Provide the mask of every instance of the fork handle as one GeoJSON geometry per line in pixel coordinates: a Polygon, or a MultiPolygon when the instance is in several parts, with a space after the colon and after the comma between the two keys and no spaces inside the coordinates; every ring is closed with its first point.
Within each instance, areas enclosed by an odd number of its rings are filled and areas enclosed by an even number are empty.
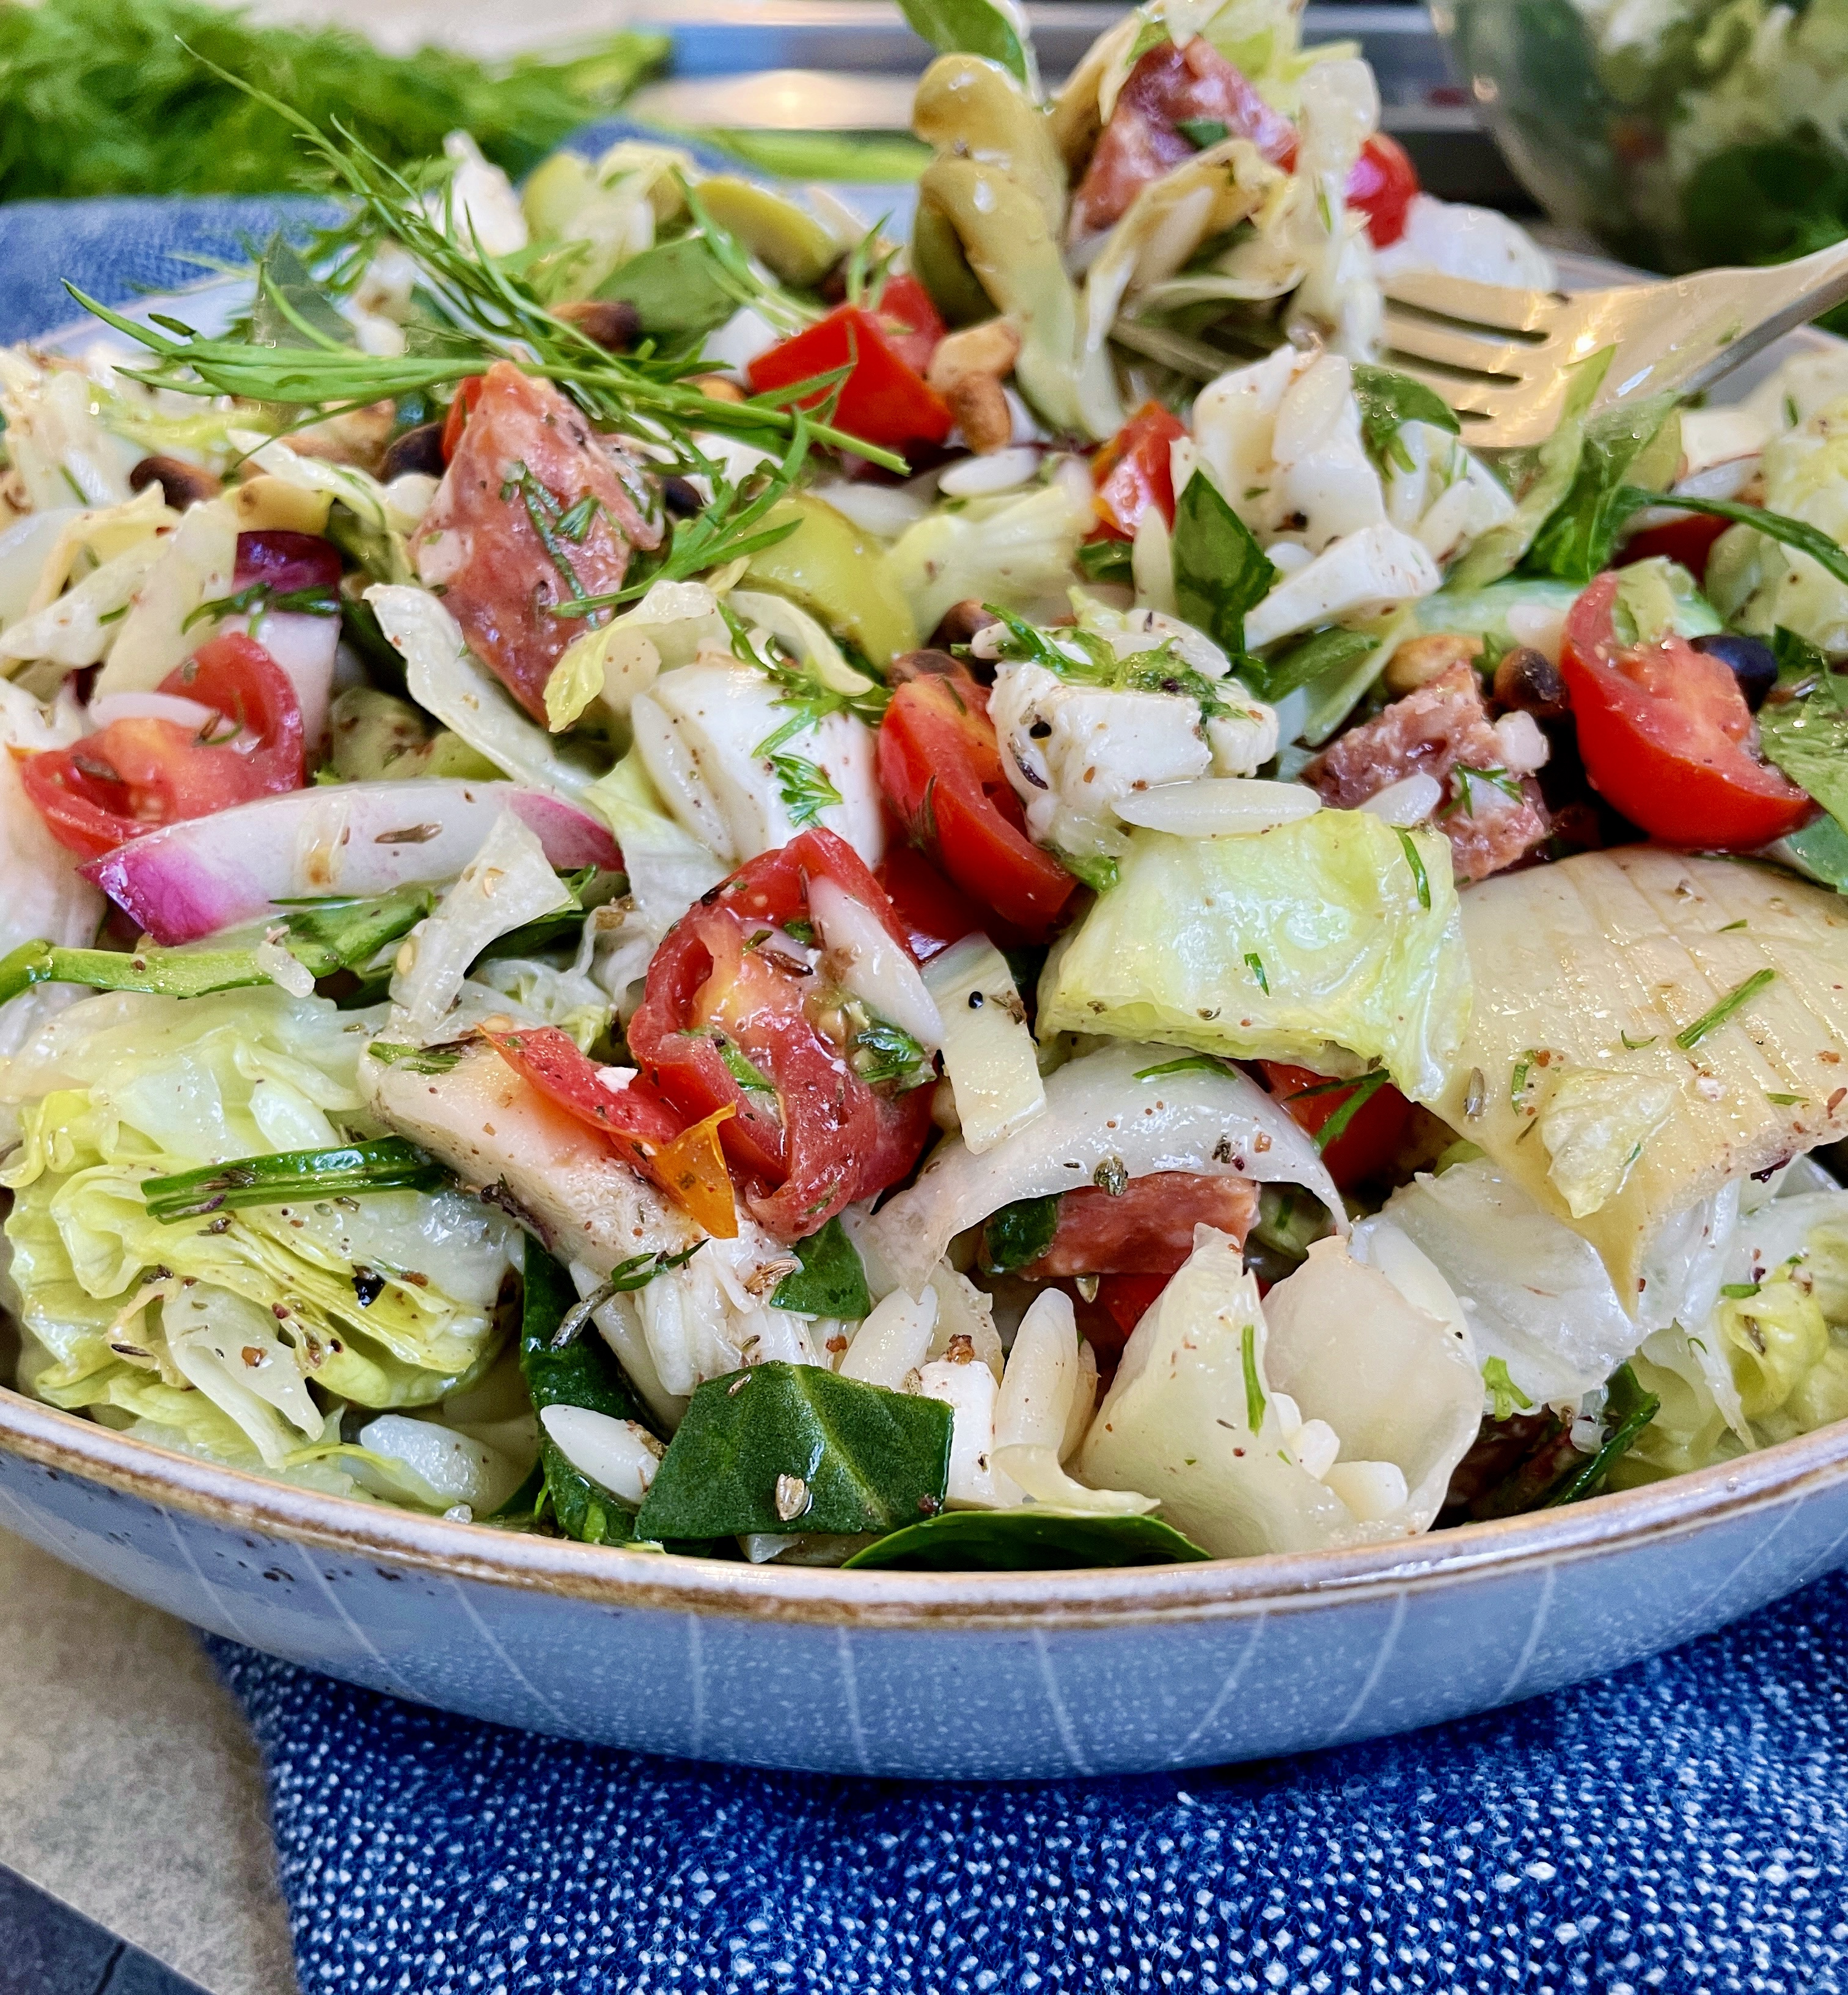
{"type": "Polygon", "coordinates": [[[1702,391],[1788,332],[1848,300],[1848,239],[1791,261],[1775,266],[1708,270],[1675,281],[1693,317],[1704,311],[1717,314],[1737,302],[1748,285],[1752,324],[1721,333],[1722,343],[1712,358],[1685,377],[1679,391],[1686,395],[1702,391]]]}

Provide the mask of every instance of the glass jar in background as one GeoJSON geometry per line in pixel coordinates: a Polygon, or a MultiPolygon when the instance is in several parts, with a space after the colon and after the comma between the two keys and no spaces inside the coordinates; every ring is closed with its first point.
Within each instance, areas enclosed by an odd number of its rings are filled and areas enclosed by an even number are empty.
{"type": "Polygon", "coordinates": [[[1795,5],[1761,0],[1433,0],[1433,19],[1515,171],[1558,223],[1585,232],[1625,262],[1668,273],[1716,264],[1779,262],[1848,236],[1848,0],[1812,0],[1795,5]]]}

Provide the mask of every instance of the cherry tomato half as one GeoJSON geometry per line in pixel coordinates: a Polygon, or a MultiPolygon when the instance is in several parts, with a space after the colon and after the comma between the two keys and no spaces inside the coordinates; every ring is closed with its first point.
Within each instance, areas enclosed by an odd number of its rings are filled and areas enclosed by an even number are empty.
{"type": "Polygon", "coordinates": [[[932,1088],[923,1085],[897,1094],[862,1079],[830,1028],[831,1002],[825,980],[763,944],[771,930],[807,917],[808,881],[825,875],[849,891],[907,949],[903,924],[857,853],[831,833],[818,828],[752,860],[688,912],[667,936],[650,965],[643,1001],[629,1025],[631,1056],[662,1094],[687,1118],[703,1121],[723,1108],[734,1111],[718,1131],[731,1166],[749,1181],[746,1201],[758,1221],[786,1241],[811,1234],[851,1201],[870,1197],[903,1177],[917,1160],[929,1131],[932,1088]]]}
{"type": "Polygon", "coordinates": [[[1176,501],[1171,471],[1171,445],[1188,433],[1185,425],[1167,407],[1152,400],[1145,403],[1122,428],[1094,457],[1092,466],[1097,513],[1108,533],[1119,539],[1133,539],[1143,513],[1151,504],[1159,508],[1165,524],[1172,529],[1176,501]]]}
{"type": "Polygon", "coordinates": [[[988,709],[986,692],[960,666],[952,673],[918,676],[899,685],[882,721],[876,748],[876,769],[884,798],[906,832],[962,891],[1030,938],[1044,939],[1077,884],[1058,860],[1027,838],[1021,806],[1007,782],[988,709]]]}
{"type": "Polygon", "coordinates": [[[1608,572],[1596,579],[1580,595],[1567,618],[1561,664],[1576,723],[1579,753],[1593,785],[1617,809],[1651,836],[1668,843],[1702,850],[1753,850],[1796,829],[1815,812],[1813,801],[1754,754],[1755,725],[1736,678],[1724,662],[1673,635],[1653,644],[1621,647],[1611,620],[1619,579],[1608,572]]]}
{"type": "Polygon", "coordinates": [[[1344,194],[1348,205],[1366,213],[1369,234],[1375,247],[1384,248],[1397,241],[1404,234],[1408,206],[1421,190],[1416,170],[1404,148],[1387,133],[1377,131],[1367,139],[1349,174],[1344,194]]]}
{"type": "Polygon", "coordinates": [[[166,823],[207,816],[260,796],[299,788],[305,781],[303,723],[291,682],[259,644],[241,633],[215,637],[163,682],[160,692],[192,700],[219,716],[217,723],[198,732],[170,718],[146,716],[120,719],[70,747],[32,754],[20,764],[21,781],[54,838],[69,850],[91,860],[166,823]]]}

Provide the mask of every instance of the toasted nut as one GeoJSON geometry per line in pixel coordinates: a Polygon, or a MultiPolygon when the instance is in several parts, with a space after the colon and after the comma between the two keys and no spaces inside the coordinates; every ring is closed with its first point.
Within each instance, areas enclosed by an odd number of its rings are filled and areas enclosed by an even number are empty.
{"type": "Polygon", "coordinates": [[[955,603],[946,611],[929,639],[931,648],[947,651],[955,646],[969,644],[979,631],[999,620],[978,599],[970,598],[955,603]]]}
{"type": "Polygon", "coordinates": [[[419,473],[441,478],[446,467],[442,450],[443,423],[430,422],[404,431],[388,445],[380,469],[380,478],[387,482],[404,474],[419,473]]]}
{"type": "Polygon", "coordinates": [[[1003,387],[1017,360],[1022,345],[1019,331],[1008,319],[996,318],[945,336],[931,355],[927,382],[948,403],[966,442],[976,454],[988,454],[1006,447],[1013,439],[1013,417],[1003,387]]]}
{"type": "Polygon", "coordinates": [[[1557,718],[1569,711],[1569,698],[1560,671],[1535,648],[1522,646],[1507,651],[1497,664],[1493,681],[1494,699],[1503,707],[1542,719],[1557,718]]]}
{"type": "Polygon", "coordinates": [[[1482,649],[1482,638],[1472,634],[1436,633],[1412,638],[1398,647],[1385,668],[1383,679],[1387,691],[1396,695],[1408,694],[1432,682],[1455,664],[1474,661],[1482,649]]]}
{"type": "Polygon", "coordinates": [[[629,300],[591,300],[565,303],[554,307],[554,316],[577,327],[593,343],[609,352],[622,352],[634,346],[643,330],[638,307],[629,300]]]}
{"type": "Polygon", "coordinates": [[[740,403],[746,399],[744,391],[738,384],[722,376],[708,374],[689,376],[689,384],[710,399],[740,403]]]}
{"type": "Polygon", "coordinates": [[[183,513],[191,504],[217,497],[221,489],[221,480],[208,470],[169,455],[155,454],[143,458],[131,469],[128,478],[131,489],[138,492],[158,482],[167,505],[183,513]]]}

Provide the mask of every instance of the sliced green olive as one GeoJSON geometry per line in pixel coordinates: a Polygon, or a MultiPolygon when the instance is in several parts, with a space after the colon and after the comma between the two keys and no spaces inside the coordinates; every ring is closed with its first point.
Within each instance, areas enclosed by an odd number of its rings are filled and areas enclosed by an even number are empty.
{"type": "Polygon", "coordinates": [[[409,702],[370,687],[352,687],[338,695],[331,709],[331,759],[335,773],[345,781],[399,780],[426,776],[487,781],[503,773],[448,730],[431,733],[420,710],[409,702]]]}
{"type": "Polygon", "coordinates": [[[843,246],[820,219],[785,196],[739,177],[722,175],[700,180],[695,190],[698,200],[716,223],[729,231],[784,282],[805,287],[815,286],[840,258],[843,246]]]}
{"type": "Polygon", "coordinates": [[[920,81],[914,105],[913,130],[942,155],[974,160],[1002,170],[1034,199],[1043,216],[1045,232],[1055,239],[1064,224],[1067,189],[1066,170],[1053,141],[1049,121],[1007,70],[995,62],[961,53],[939,57],[920,81]]]}
{"type": "Polygon", "coordinates": [[[747,580],[783,592],[814,614],[836,637],[853,645],[873,665],[882,669],[893,657],[917,647],[918,636],[908,607],[882,581],[880,548],[840,513],[811,494],[794,493],[781,501],[765,517],[766,527],[794,518],[800,522],[796,533],[751,556],[747,580]]]}
{"type": "Polygon", "coordinates": [[[521,208],[531,235],[540,241],[563,238],[578,211],[599,191],[595,174],[589,163],[574,153],[561,150],[543,162],[526,180],[520,195],[521,208]]]}
{"type": "Polygon", "coordinates": [[[962,328],[995,316],[996,307],[970,266],[951,221],[939,205],[921,195],[915,211],[910,249],[913,273],[924,286],[948,325],[962,328]]]}

